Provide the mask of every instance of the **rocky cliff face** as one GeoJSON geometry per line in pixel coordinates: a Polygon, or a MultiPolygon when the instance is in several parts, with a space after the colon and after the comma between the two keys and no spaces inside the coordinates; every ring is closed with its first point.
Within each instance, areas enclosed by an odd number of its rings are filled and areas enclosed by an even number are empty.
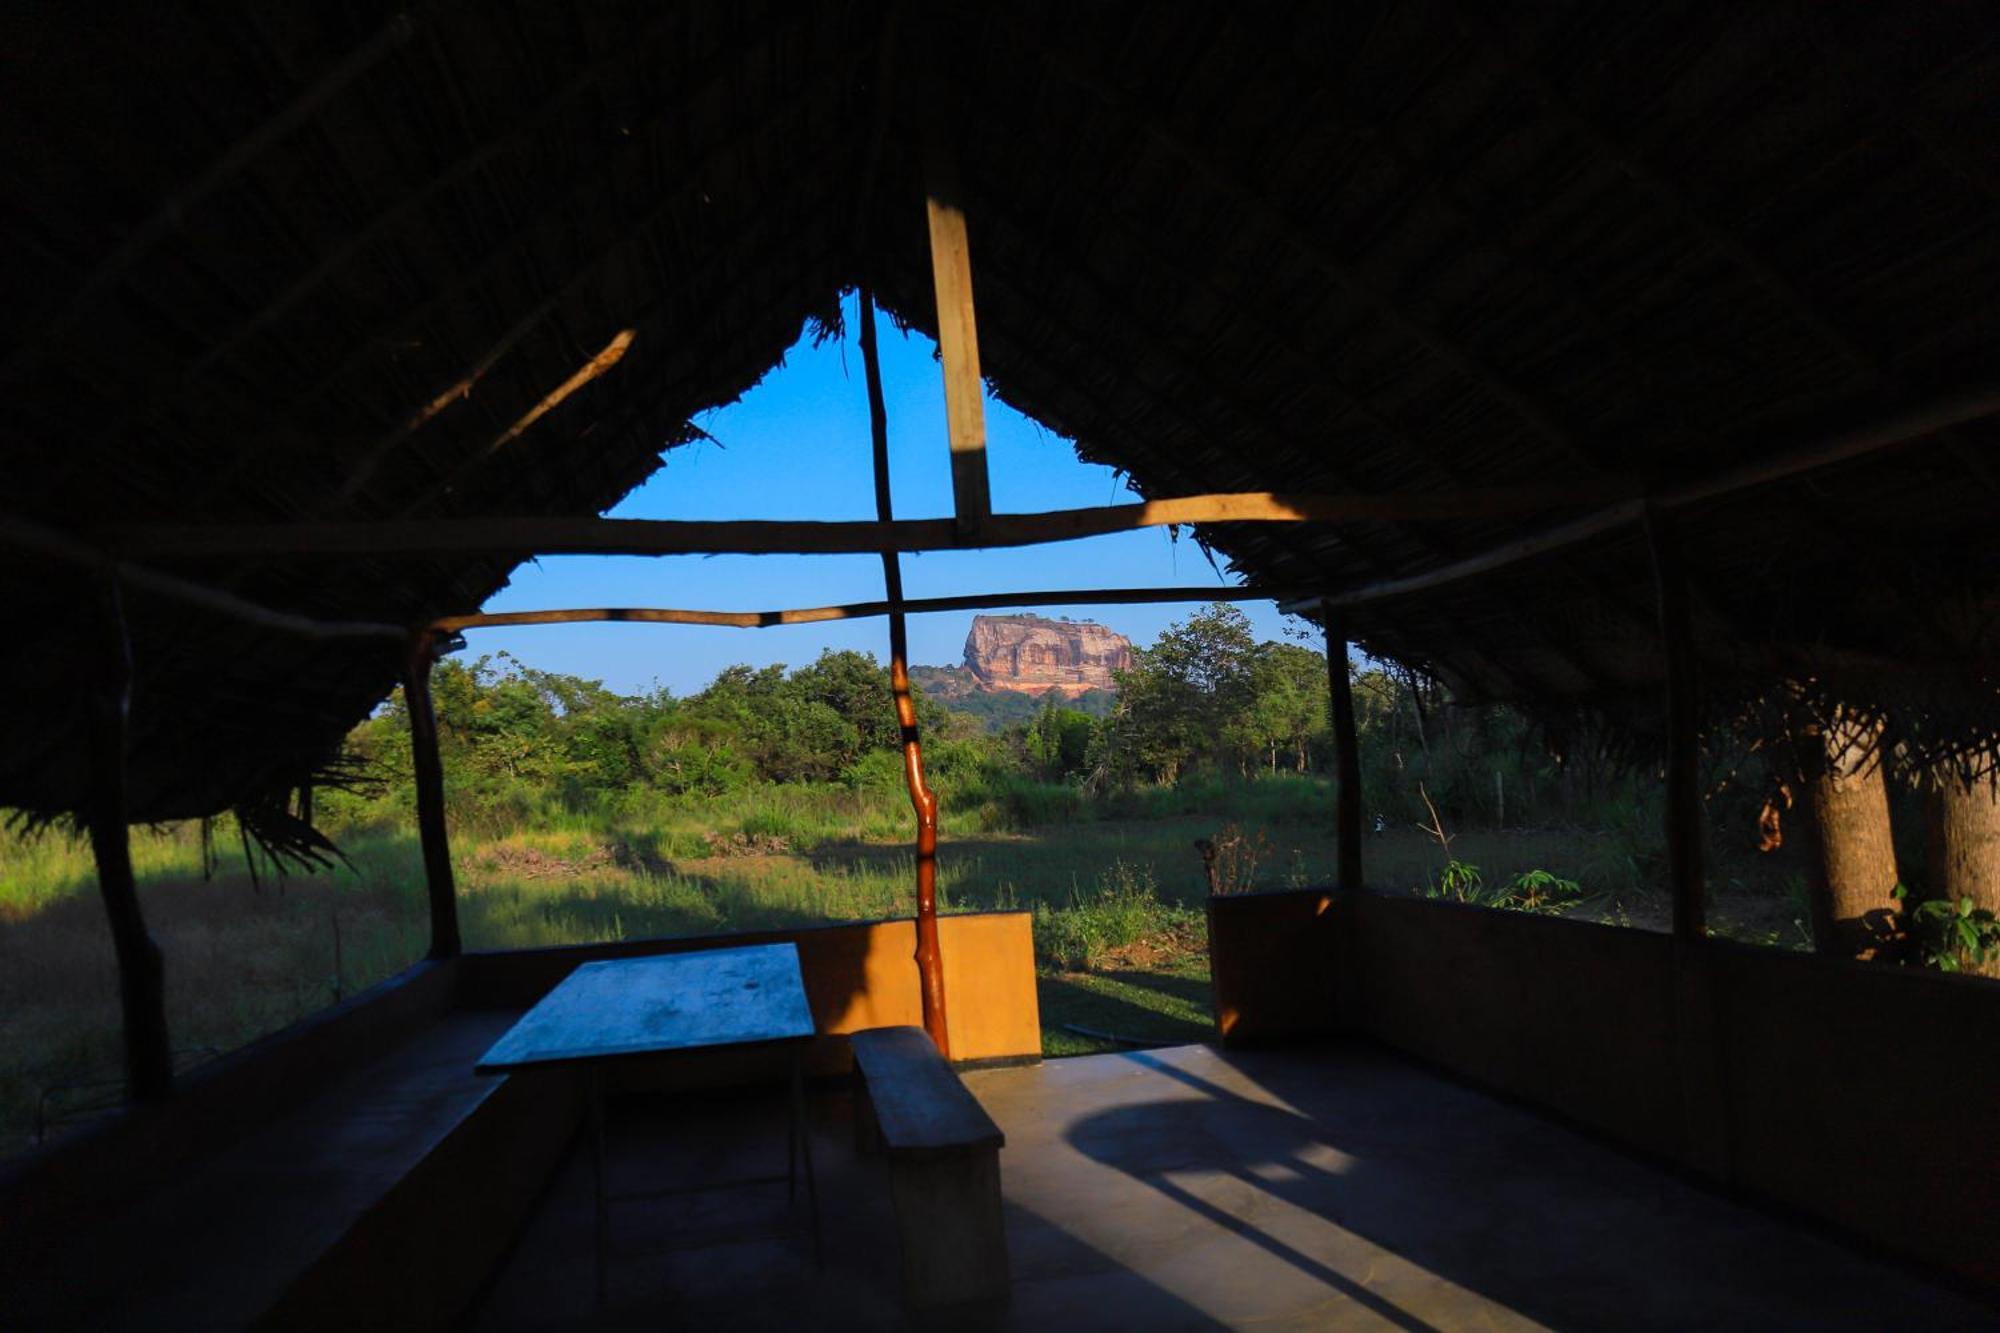
{"type": "Polygon", "coordinates": [[[965,645],[964,664],[983,687],[1039,694],[1053,690],[1072,697],[1088,690],[1116,688],[1111,672],[1131,666],[1130,640],[1095,623],[1058,621],[1031,615],[975,617],[965,645]]]}

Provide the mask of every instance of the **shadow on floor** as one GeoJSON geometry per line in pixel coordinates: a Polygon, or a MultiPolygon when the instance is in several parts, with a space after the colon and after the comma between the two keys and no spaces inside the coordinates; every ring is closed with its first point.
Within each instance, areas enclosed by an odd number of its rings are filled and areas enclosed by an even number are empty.
{"type": "MultiPolygon", "coordinates": [[[[1373,1052],[1343,1049],[1239,1055],[1185,1048],[1100,1057],[1102,1088],[1079,1076],[1072,1099],[1036,1095],[1042,1129],[1020,1124],[1021,1146],[1036,1153],[1035,1171],[1015,1171],[1008,1188],[1017,1197],[1070,1186],[1046,1172],[1103,1177],[1091,1195],[1100,1218],[1123,1213],[1150,1272],[1160,1265],[1178,1291],[1227,1323],[1271,1318],[1380,1320],[1405,1329],[1507,1326],[1658,1328],[1771,1328],[1991,1327],[1992,1315],[1949,1292],[1762,1214],[1727,1202],[1567,1130],[1373,1052]],[[1185,1279],[1208,1264],[1206,1279],[1185,1279]]],[[[983,1077],[978,1088],[1014,1142],[1018,1128],[993,1082],[983,1077]]],[[[1101,1221],[1079,1231],[1086,1244],[1096,1239],[1101,1221]]]]}
{"type": "MultiPolygon", "coordinates": [[[[1047,1327],[1121,1329],[1139,1327],[1206,1329],[1223,1327],[1136,1274],[1126,1273],[1107,1287],[1099,1275],[1118,1271],[1116,1263],[1079,1241],[1051,1240],[1060,1270],[1093,1276],[1058,1323],[1022,1324],[1010,1308],[958,1310],[913,1317],[902,1309],[897,1231],[885,1166],[854,1153],[851,1098],[838,1087],[816,1089],[809,1107],[824,1246],[824,1266],[814,1266],[804,1206],[788,1204],[784,1184],[676,1194],[613,1205],[611,1290],[603,1307],[594,1300],[593,1194],[589,1145],[580,1140],[465,1327],[478,1330],[581,1328],[870,1330],[1047,1327]]],[[[642,1192],[784,1170],[785,1118],[782,1092],[769,1091],[619,1098],[612,1103],[606,1163],[614,1191],[642,1192]]],[[[1038,1221],[1009,1204],[1010,1229],[1038,1221]]]]}

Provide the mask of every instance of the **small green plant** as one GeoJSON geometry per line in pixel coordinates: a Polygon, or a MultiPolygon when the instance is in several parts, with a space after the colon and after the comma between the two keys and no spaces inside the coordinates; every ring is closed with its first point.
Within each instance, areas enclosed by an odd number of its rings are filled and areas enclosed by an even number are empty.
{"type": "Polygon", "coordinates": [[[1437,879],[1424,887],[1427,897],[1492,908],[1554,914],[1580,901],[1584,895],[1578,882],[1541,869],[1520,872],[1502,884],[1487,886],[1479,867],[1453,858],[1448,862],[1437,879]]]}
{"type": "Polygon", "coordinates": [[[1447,862],[1437,880],[1426,887],[1426,897],[1446,898],[1463,903],[1481,904],[1484,891],[1482,874],[1477,866],[1453,858],[1447,862]]]}
{"type": "Polygon", "coordinates": [[[1498,905],[1531,912],[1555,912],[1578,901],[1584,895],[1578,882],[1541,869],[1535,869],[1516,874],[1501,891],[1498,905]]]}
{"type": "Polygon", "coordinates": [[[2000,919],[1989,909],[1981,908],[1969,894],[1956,900],[1932,899],[1910,905],[1908,889],[1899,883],[1891,892],[1899,907],[1902,929],[1914,947],[1915,957],[1924,966],[1947,972],[1975,970],[2000,954],[2000,919]]]}

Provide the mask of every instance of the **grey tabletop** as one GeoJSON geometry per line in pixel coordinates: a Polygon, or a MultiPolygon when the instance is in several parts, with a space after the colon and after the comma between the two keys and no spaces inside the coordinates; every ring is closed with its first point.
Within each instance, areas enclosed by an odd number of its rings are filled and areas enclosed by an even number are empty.
{"type": "Polygon", "coordinates": [[[582,964],[529,1011],[490,1048],[475,1067],[478,1073],[499,1073],[528,1066],[694,1048],[755,1043],[812,1036],[814,1031],[795,944],[782,944],[713,949],[582,964]]]}

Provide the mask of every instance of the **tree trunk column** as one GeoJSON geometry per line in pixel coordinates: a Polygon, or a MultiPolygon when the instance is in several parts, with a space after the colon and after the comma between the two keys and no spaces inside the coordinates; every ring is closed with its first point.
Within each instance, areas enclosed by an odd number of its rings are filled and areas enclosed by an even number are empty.
{"type": "Polygon", "coordinates": [[[412,635],[404,673],[405,702],[409,716],[418,820],[430,912],[431,944],[428,956],[434,960],[459,956],[462,949],[456,906],[455,885],[446,821],[444,782],[430,680],[437,654],[435,635],[428,628],[412,635]]]}
{"type": "Polygon", "coordinates": [[[918,966],[925,1031],[943,1056],[950,1053],[936,898],[937,798],[926,779],[907,668],[905,618],[900,613],[891,617],[891,662],[892,684],[902,740],[906,779],[917,821],[916,854],[917,901],[916,906],[917,947],[915,959],[918,966]]]}
{"type": "Polygon", "coordinates": [[[163,956],[144,923],[130,857],[126,767],[132,664],[119,591],[114,581],[106,593],[104,618],[108,633],[94,657],[98,669],[91,700],[91,796],[88,825],[99,881],[118,961],[128,1095],[134,1102],[158,1102],[172,1094],[173,1078],[170,1038],[165,1015],[163,956]]]}
{"type": "Polygon", "coordinates": [[[1891,894],[1899,879],[1880,744],[1880,725],[1838,709],[1832,719],[1807,725],[1799,747],[1805,799],[1802,806],[1812,833],[1813,855],[1809,862],[1809,908],[1816,952],[1871,959],[1892,938],[1898,905],[1891,894]]]}
{"type": "MultiPolygon", "coordinates": [[[[2000,914],[2000,772],[1973,777],[1947,766],[1935,774],[1927,787],[1929,876],[1933,894],[1953,904],[1969,896],[1977,907],[2000,914]]],[[[1990,976],[2000,976],[2000,958],[1968,969],[1990,976]]]]}
{"type": "Polygon", "coordinates": [[[1344,890],[1358,890],[1363,886],[1361,789],[1356,729],[1349,668],[1349,647],[1342,619],[1331,611],[1326,618],[1326,652],[1329,680],[1331,722],[1336,748],[1337,883],[1344,890]]]}
{"type": "MultiPolygon", "coordinates": [[[[891,684],[904,758],[906,782],[916,816],[917,946],[914,960],[918,967],[924,1029],[941,1054],[950,1055],[936,896],[937,799],[925,776],[917,719],[908,675],[906,617],[899,609],[889,614],[891,684]]],[[[882,386],[872,293],[865,285],[858,294],[859,337],[870,416],[875,495],[879,520],[893,521],[885,398],[882,386]]],[[[898,554],[882,553],[886,597],[894,605],[902,602],[903,588],[898,554]]]]}

